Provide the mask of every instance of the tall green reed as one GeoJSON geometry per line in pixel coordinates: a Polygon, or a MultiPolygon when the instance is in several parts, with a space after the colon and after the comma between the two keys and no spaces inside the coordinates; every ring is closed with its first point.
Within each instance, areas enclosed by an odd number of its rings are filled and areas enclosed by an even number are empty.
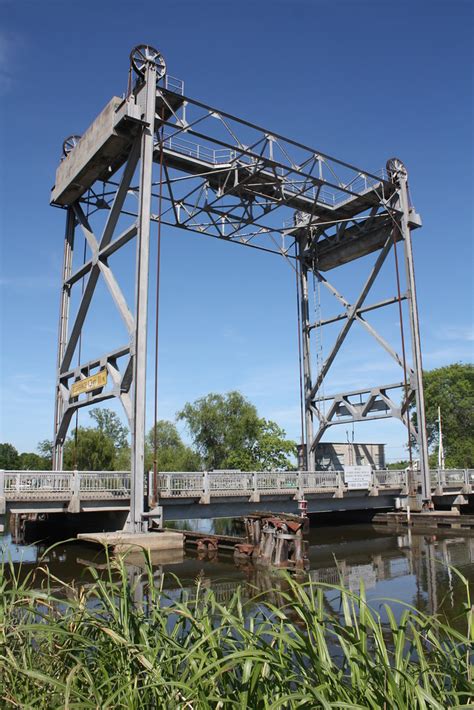
{"type": "Polygon", "coordinates": [[[279,604],[271,603],[262,596],[244,603],[239,588],[226,604],[218,603],[212,591],[201,587],[198,580],[193,598],[173,598],[156,582],[150,558],[144,554],[142,582],[131,581],[126,558],[108,558],[104,575],[90,568],[91,584],[67,584],[43,568],[27,575],[6,562],[0,569],[0,708],[93,708],[162,709],[249,708],[253,709],[300,708],[442,709],[472,707],[474,696],[472,658],[474,624],[467,580],[456,571],[465,588],[464,631],[455,630],[440,617],[425,615],[406,603],[397,621],[388,599],[383,606],[387,622],[383,623],[381,615],[368,605],[363,586],[358,595],[339,585],[301,583],[287,576],[285,592],[279,591],[279,604]],[[340,595],[341,613],[336,615],[327,604],[326,593],[336,591],[340,595]]]}

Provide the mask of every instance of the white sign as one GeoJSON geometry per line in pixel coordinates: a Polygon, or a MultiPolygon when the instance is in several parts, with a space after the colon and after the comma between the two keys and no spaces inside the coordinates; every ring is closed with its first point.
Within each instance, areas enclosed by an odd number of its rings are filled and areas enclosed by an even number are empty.
{"type": "Polygon", "coordinates": [[[344,466],[344,478],[346,486],[350,489],[368,489],[371,487],[372,469],[370,465],[357,465],[355,466],[344,466]]]}

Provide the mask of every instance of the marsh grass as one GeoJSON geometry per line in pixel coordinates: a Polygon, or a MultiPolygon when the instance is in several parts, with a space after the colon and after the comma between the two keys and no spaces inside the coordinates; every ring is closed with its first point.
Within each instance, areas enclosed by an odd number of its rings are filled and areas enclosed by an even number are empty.
{"type": "Polygon", "coordinates": [[[426,615],[403,603],[401,615],[396,620],[388,600],[382,606],[387,623],[367,603],[363,587],[358,595],[339,585],[300,583],[288,577],[285,592],[279,591],[279,605],[271,604],[262,596],[244,604],[238,586],[230,601],[220,605],[211,591],[197,586],[192,599],[172,600],[154,578],[151,562],[145,555],[141,587],[130,581],[126,560],[110,558],[104,575],[90,568],[91,584],[69,584],[52,576],[46,567],[27,574],[7,562],[0,569],[0,706],[5,708],[132,709],[194,710],[209,708],[247,708],[258,710],[278,708],[326,708],[421,709],[472,708],[474,696],[471,648],[474,638],[473,615],[467,580],[456,571],[465,588],[464,631],[456,630],[439,617],[426,615]],[[328,590],[340,594],[341,614],[335,615],[324,598],[328,590]]]}

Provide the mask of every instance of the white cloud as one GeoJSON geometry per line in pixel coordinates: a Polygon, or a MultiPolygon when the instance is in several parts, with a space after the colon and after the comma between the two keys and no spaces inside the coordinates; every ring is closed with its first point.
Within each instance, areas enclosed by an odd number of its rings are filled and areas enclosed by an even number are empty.
{"type": "Polygon", "coordinates": [[[0,277],[0,287],[7,289],[18,289],[22,290],[29,289],[33,290],[42,289],[55,289],[59,291],[59,280],[51,275],[41,275],[36,276],[8,277],[0,277]]]}
{"type": "Polygon", "coordinates": [[[429,368],[449,364],[455,362],[472,362],[474,359],[474,347],[466,343],[458,345],[448,345],[445,347],[432,350],[426,350],[423,354],[423,362],[424,366],[429,368]]]}
{"type": "Polygon", "coordinates": [[[444,326],[437,331],[437,336],[442,339],[451,341],[474,342],[474,325],[463,326],[461,325],[458,326],[453,325],[449,326],[444,326]]]}
{"type": "Polygon", "coordinates": [[[14,64],[14,58],[18,50],[19,43],[18,39],[11,34],[4,31],[0,31],[0,95],[5,95],[10,89],[14,81],[12,72],[9,70],[14,64]]]}

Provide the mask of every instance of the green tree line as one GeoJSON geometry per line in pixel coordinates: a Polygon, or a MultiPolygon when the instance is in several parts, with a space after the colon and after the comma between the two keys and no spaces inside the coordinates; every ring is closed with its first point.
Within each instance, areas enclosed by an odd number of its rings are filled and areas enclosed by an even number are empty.
{"type": "MultiPolygon", "coordinates": [[[[260,417],[255,406],[239,392],[233,391],[224,395],[213,393],[187,404],[176,414],[176,421],[184,424],[191,440],[190,447],[183,441],[175,422],[159,420],[146,436],[146,468],[152,469],[154,461],[154,447],[156,438],[156,464],[159,471],[192,471],[204,469],[281,470],[294,468],[296,443],[286,438],[285,432],[276,422],[260,417]]],[[[424,372],[426,416],[431,467],[436,467],[438,452],[438,407],[441,408],[446,468],[474,468],[474,364],[454,364],[424,372]]],[[[95,426],[79,428],[71,433],[64,446],[64,469],[95,470],[130,470],[129,432],[116,413],[110,410],[97,408],[90,411],[95,426]]],[[[52,442],[41,441],[36,452],[19,453],[11,443],[0,444],[0,468],[8,470],[47,470],[51,468],[52,442]]],[[[407,461],[390,464],[396,467],[407,466],[407,461]]],[[[411,417],[416,426],[416,414],[411,417]]]]}
{"type": "MultiPolygon", "coordinates": [[[[159,471],[192,471],[210,469],[270,470],[294,468],[294,457],[296,453],[296,443],[286,438],[284,430],[275,422],[259,417],[256,407],[239,392],[230,392],[224,395],[212,393],[191,403],[187,403],[177,414],[177,421],[183,422],[191,437],[192,445],[188,446],[183,440],[174,421],[160,420],[149,431],[146,438],[145,457],[146,467],[149,471],[154,465],[156,441],[156,466],[159,471]]],[[[130,470],[130,457],[129,432],[116,413],[109,409],[94,408],[89,412],[95,426],[79,427],[71,432],[64,446],[64,470],[130,470]]],[[[19,453],[11,443],[0,444],[0,468],[8,470],[51,470],[52,441],[42,441],[38,446],[37,452],[19,453]]]]}
{"type": "MultiPolygon", "coordinates": [[[[438,406],[441,412],[443,445],[446,468],[474,468],[474,364],[454,363],[450,365],[423,372],[427,437],[430,454],[429,461],[431,468],[438,468],[439,437],[438,406]]],[[[389,464],[389,468],[405,468],[409,464],[408,459],[389,464]]],[[[416,411],[412,415],[412,423],[417,426],[416,411]]],[[[414,455],[416,458],[416,447],[414,446],[414,455]]]]}

